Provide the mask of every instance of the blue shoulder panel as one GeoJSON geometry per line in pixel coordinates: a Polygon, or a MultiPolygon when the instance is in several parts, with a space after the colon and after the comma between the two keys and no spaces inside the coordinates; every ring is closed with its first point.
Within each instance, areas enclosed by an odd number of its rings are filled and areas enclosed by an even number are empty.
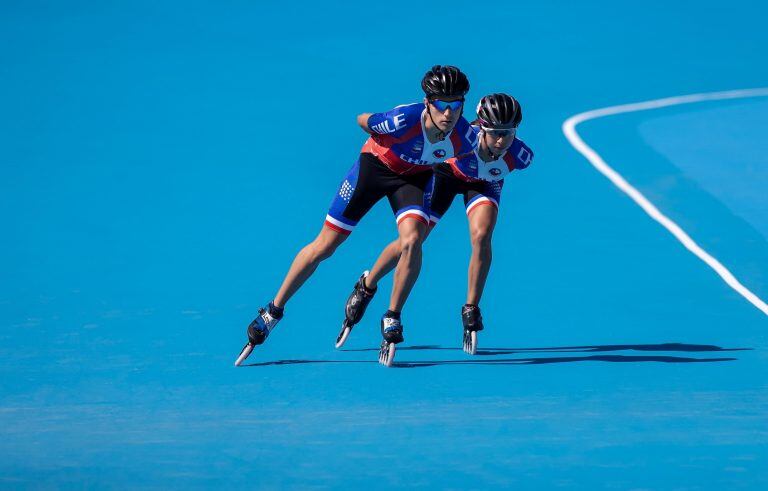
{"type": "Polygon", "coordinates": [[[375,113],[370,116],[368,120],[368,127],[373,133],[398,137],[405,133],[409,129],[419,122],[424,107],[422,103],[414,103],[412,104],[398,106],[389,111],[381,113],[375,113]]]}
{"type": "Polygon", "coordinates": [[[516,138],[508,152],[510,154],[515,158],[515,169],[525,169],[531,164],[534,156],[533,152],[523,141],[516,138]]]}

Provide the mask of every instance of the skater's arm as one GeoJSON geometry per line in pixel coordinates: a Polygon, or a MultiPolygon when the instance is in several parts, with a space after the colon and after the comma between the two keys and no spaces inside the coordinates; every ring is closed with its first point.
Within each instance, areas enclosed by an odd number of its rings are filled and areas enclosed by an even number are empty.
{"type": "Polygon", "coordinates": [[[369,134],[376,135],[386,135],[394,137],[399,137],[420,121],[421,114],[423,107],[417,104],[398,106],[391,110],[386,112],[374,113],[365,113],[358,115],[357,120],[360,127],[369,134]]]}
{"type": "Polygon", "coordinates": [[[369,119],[372,114],[373,113],[364,113],[357,116],[357,122],[360,127],[367,133],[369,134],[373,134],[373,132],[369,129],[368,122],[369,119]]]}

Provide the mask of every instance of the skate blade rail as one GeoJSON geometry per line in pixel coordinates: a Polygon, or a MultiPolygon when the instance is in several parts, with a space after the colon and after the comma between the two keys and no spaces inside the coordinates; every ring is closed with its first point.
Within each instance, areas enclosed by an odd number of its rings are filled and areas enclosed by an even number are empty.
{"type": "Polygon", "coordinates": [[[463,338],[463,349],[467,354],[474,355],[477,353],[477,345],[478,347],[477,338],[477,331],[469,331],[465,330],[463,338]]]}
{"type": "Polygon", "coordinates": [[[237,359],[234,364],[236,366],[240,366],[245,359],[247,359],[253,351],[255,345],[249,344],[251,343],[246,343],[237,359]]]}
{"type": "Polygon", "coordinates": [[[335,344],[335,348],[338,349],[342,347],[348,338],[352,330],[352,326],[348,325],[348,323],[345,319],[342,324],[342,328],[338,336],[335,344]]]}
{"type": "Polygon", "coordinates": [[[383,341],[379,353],[379,363],[387,367],[391,367],[394,361],[396,350],[396,343],[388,343],[387,341],[383,341]]]}

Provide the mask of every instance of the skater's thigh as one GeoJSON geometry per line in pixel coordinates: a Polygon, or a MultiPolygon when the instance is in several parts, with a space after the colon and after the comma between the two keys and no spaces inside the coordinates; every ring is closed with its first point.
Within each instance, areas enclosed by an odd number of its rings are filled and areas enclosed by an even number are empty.
{"type": "Polygon", "coordinates": [[[413,216],[409,216],[398,223],[398,232],[401,251],[404,246],[412,245],[416,242],[421,243],[427,237],[428,226],[423,219],[418,219],[413,216]]]}
{"type": "Polygon", "coordinates": [[[497,220],[501,189],[503,181],[497,182],[489,182],[475,183],[464,193],[464,197],[469,226],[470,237],[473,242],[484,241],[490,240],[493,231],[497,220]]]}
{"type": "Polygon", "coordinates": [[[316,246],[325,251],[332,252],[348,238],[349,234],[339,232],[327,226],[323,226],[318,235],[313,242],[316,246]]]}
{"type": "Polygon", "coordinates": [[[436,166],[433,178],[427,189],[425,196],[425,206],[430,216],[430,224],[433,228],[448,210],[456,195],[460,193],[463,188],[464,183],[458,180],[453,174],[448,165],[443,163],[436,166]]]}
{"type": "Polygon", "coordinates": [[[360,169],[356,187],[350,197],[346,213],[352,220],[359,220],[380,200],[387,194],[392,176],[392,171],[388,168],[376,157],[371,154],[363,153],[360,157],[360,169]]]}
{"type": "Polygon", "coordinates": [[[402,176],[396,186],[395,185],[387,195],[389,202],[399,228],[401,223],[405,220],[415,220],[420,222],[426,227],[429,222],[429,215],[424,204],[424,199],[425,191],[431,178],[431,171],[409,176],[402,176]]]}
{"type": "Polygon", "coordinates": [[[366,215],[373,205],[385,196],[387,192],[391,172],[377,158],[370,154],[363,153],[347,174],[341,183],[331,204],[326,218],[325,227],[332,229],[342,234],[348,234],[352,232],[362,217],[366,215]]]}
{"type": "Polygon", "coordinates": [[[494,205],[487,206],[477,206],[468,216],[470,237],[473,241],[490,239],[497,221],[498,210],[494,205]]]}
{"type": "Polygon", "coordinates": [[[464,198],[466,213],[469,220],[471,229],[483,226],[492,228],[495,224],[499,206],[501,190],[503,185],[503,181],[495,182],[482,182],[472,183],[464,193],[464,198]],[[472,218],[479,213],[478,218],[472,218]]]}

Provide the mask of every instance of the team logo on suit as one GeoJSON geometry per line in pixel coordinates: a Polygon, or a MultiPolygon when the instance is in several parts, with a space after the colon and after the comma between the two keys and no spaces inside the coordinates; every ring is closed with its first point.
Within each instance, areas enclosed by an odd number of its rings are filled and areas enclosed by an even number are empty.
{"type": "Polygon", "coordinates": [[[434,157],[439,158],[444,158],[446,155],[446,151],[442,149],[438,149],[433,152],[434,157]]]}

